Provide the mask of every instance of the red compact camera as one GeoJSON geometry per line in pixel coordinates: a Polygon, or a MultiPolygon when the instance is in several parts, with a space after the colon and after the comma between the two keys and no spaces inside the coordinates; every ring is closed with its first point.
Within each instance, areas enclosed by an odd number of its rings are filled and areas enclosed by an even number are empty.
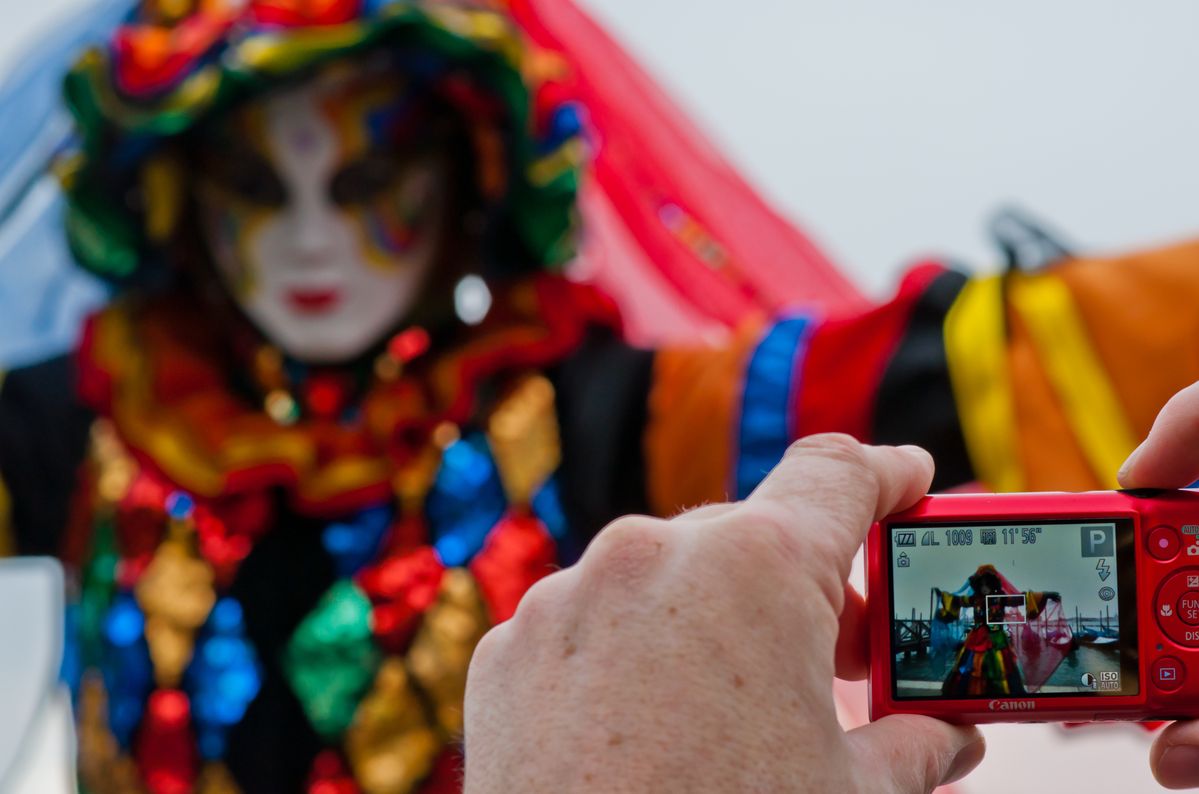
{"type": "Polygon", "coordinates": [[[1170,719],[1199,716],[1199,491],[1118,491],[1114,492],[934,495],[872,527],[867,543],[867,590],[871,648],[870,698],[872,719],[895,713],[922,714],[957,723],[1170,719]]]}

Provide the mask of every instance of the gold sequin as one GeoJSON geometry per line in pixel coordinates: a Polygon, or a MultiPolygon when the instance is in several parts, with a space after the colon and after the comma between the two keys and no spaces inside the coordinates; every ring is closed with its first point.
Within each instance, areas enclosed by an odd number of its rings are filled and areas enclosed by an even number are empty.
{"type": "Polygon", "coordinates": [[[377,378],[381,381],[387,383],[391,383],[398,380],[403,371],[403,364],[394,357],[387,353],[382,353],[376,358],[374,366],[374,371],[377,378]]]}
{"type": "Polygon", "coordinates": [[[161,243],[169,239],[174,232],[183,208],[184,178],[181,166],[175,158],[169,155],[160,155],[149,159],[142,168],[141,184],[144,195],[144,213],[146,232],[151,241],[161,243]]]}
{"type": "Polygon", "coordinates": [[[475,647],[489,627],[485,607],[476,582],[466,569],[457,568],[447,571],[442,581],[437,601],[427,612],[407,656],[408,669],[413,679],[424,691],[434,706],[437,723],[448,737],[456,737],[462,729],[462,709],[468,666],[475,647]]]}
{"type": "Polygon", "coordinates": [[[219,762],[209,762],[204,765],[196,782],[194,790],[196,794],[242,794],[227,767],[219,762]]]}
{"type": "Polygon", "coordinates": [[[196,0],[143,0],[143,13],[148,17],[158,22],[169,25],[174,25],[196,11],[199,4],[196,0]]]}
{"type": "Polygon", "coordinates": [[[287,379],[284,369],[284,362],[282,354],[279,349],[271,345],[261,345],[254,354],[254,373],[261,387],[267,390],[275,390],[284,389],[287,384],[287,379]]]}
{"type": "Polygon", "coordinates": [[[442,746],[442,739],[413,687],[402,659],[393,657],[387,660],[379,669],[372,689],[359,705],[354,720],[345,737],[346,754],[357,781],[365,794],[404,794],[413,790],[431,771],[442,746]]]}
{"type": "Polygon", "coordinates": [[[559,428],[555,408],[555,393],[552,384],[539,374],[522,379],[493,412],[488,422],[488,438],[509,502],[518,505],[527,505],[535,492],[559,466],[561,457],[559,428]]]}
{"type": "Polygon", "coordinates": [[[421,450],[412,461],[405,464],[394,476],[392,481],[393,489],[399,502],[401,513],[405,515],[416,515],[422,511],[425,499],[435,479],[441,463],[442,449],[433,443],[421,450]]]}
{"type": "Polygon", "coordinates": [[[107,722],[107,694],[100,675],[95,672],[88,672],[82,681],[78,709],[78,764],[80,781],[91,794],[141,794],[144,790],[140,783],[138,772],[132,759],[122,754],[107,722]]]}
{"type": "Polygon", "coordinates": [[[157,549],[149,565],[136,585],[135,596],[145,616],[145,632],[158,686],[164,688],[176,688],[192,655],[196,630],[203,625],[215,601],[214,573],[210,565],[198,553],[193,529],[185,522],[172,522],[167,538],[157,549]]]}
{"type": "Polygon", "coordinates": [[[90,432],[90,445],[91,458],[97,470],[97,492],[102,503],[114,505],[122,500],[128,492],[138,470],[137,465],[122,443],[111,421],[106,419],[100,419],[93,423],[90,432]]]}

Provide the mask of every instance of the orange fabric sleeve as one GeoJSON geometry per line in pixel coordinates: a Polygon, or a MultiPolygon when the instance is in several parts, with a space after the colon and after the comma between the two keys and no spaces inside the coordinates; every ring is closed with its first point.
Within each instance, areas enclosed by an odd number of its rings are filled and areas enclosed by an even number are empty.
{"type": "Polygon", "coordinates": [[[744,377],[749,359],[764,330],[765,322],[756,320],[743,326],[727,346],[719,348],[664,349],[656,357],[648,409],[648,422],[644,438],[649,505],[655,514],[667,516],[704,503],[728,501],[732,496],[736,437],[744,377]]]}
{"type": "Polygon", "coordinates": [[[1159,410],[1173,394],[1199,379],[1199,266],[1199,240],[1142,253],[1108,259],[1075,259],[1060,265],[1054,270],[1069,288],[1090,335],[1093,346],[1106,367],[1133,431],[1142,438],[1148,431],[1159,410]]]}

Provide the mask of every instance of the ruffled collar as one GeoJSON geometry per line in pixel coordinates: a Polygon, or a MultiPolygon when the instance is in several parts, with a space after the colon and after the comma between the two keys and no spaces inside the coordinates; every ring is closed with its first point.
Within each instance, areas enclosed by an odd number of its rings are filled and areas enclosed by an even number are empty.
{"type": "Polygon", "coordinates": [[[619,326],[614,304],[590,288],[553,276],[538,276],[498,289],[489,319],[443,350],[437,348],[391,382],[377,382],[367,390],[353,422],[309,417],[283,427],[234,389],[216,336],[194,300],[178,296],[116,303],[94,316],[87,325],[79,353],[80,389],[86,404],[111,421],[131,453],[180,488],[207,499],[248,496],[276,489],[285,493],[292,509],[305,515],[332,516],[380,503],[397,493],[404,470],[428,450],[438,427],[465,425],[477,419],[484,387],[508,375],[546,368],[572,353],[592,325],[619,326]]]}

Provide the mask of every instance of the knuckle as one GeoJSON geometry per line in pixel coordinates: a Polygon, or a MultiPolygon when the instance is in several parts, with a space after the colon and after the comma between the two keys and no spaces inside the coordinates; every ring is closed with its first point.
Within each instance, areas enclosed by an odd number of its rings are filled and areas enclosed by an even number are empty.
{"type": "Polygon", "coordinates": [[[725,523],[725,534],[733,534],[742,553],[768,561],[777,561],[789,566],[801,561],[806,555],[803,545],[796,536],[798,530],[796,517],[776,508],[771,504],[748,502],[741,505],[734,515],[734,520],[725,523]]]}
{"type": "Polygon", "coordinates": [[[822,523],[778,509],[772,505],[747,502],[742,505],[728,523],[727,532],[735,535],[736,553],[743,556],[757,575],[764,576],[773,571],[781,578],[796,586],[814,584],[832,605],[839,605],[843,597],[837,541],[830,532],[822,531],[822,523]]]}
{"type": "Polygon", "coordinates": [[[814,567],[827,567],[827,561],[835,555],[836,545],[830,534],[813,527],[811,516],[798,516],[769,504],[745,503],[737,513],[737,524],[741,524],[742,546],[759,559],[770,560],[789,569],[810,569],[814,567]]]}
{"type": "Polygon", "coordinates": [[[521,598],[511,620],[502,625],[511,625],[510,631],[524,633],[534,629],[551,620],[569,597],[565,591],[566,584],[566,571],[559,571],[543,578],[534,583],[521,598]]]}
{"type": "Polygon", "coordinates": [[[604,580],[628,582],[646,578],[656,570],[664,558],[669,538],[666,522],[643,516],[626,516],[611,523],[597,535],[588,548],[582,562],[586,575],[604,580]]]}
{"type": "Polygon", "coordinates": [[[804,437],[792,443],[785,454],[787,458],[801,457],[821,460],[844,466],[863,474],[870,474],[871,470],[865,447],[850,435],[835,433],[827,433],[804,437]]]}
{"type": "Polygon", "coordinates": [[[508,642],[509,635],[511,631],[511,621],[495,625],[486,632],[476,645],[471,656],[468,669],[468,681],[473,681],[476,685],[488,680],[490,672],[499,666],[508,642]]]}

